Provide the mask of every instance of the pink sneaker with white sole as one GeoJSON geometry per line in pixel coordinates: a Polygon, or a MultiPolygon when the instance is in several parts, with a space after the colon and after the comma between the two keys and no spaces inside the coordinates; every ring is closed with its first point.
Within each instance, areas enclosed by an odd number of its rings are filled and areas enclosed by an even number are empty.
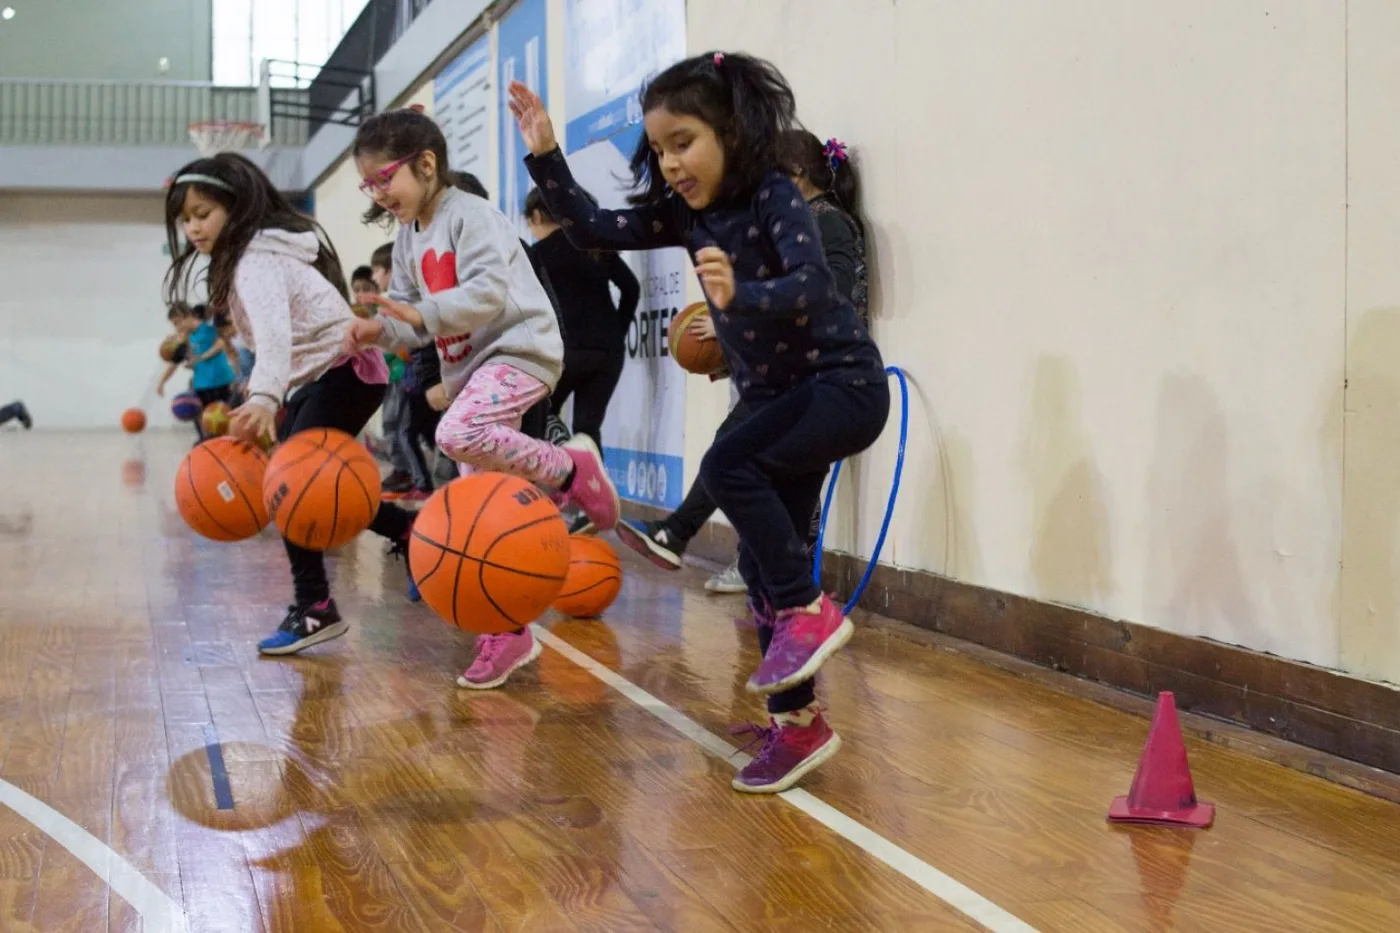
{"type": "Polygon", "coordinates": [[[520,632],[497,635],[480,635],[477,641],[478,654],[471,665],[456,681],[459,686],[470,689],[484,690],[496,688],[504,684],[515,671],[538,658],[542,652],[542,646],[533,636],[529,627],[520,632]]]}
{"type": "Polygon", "coordinates": [[[814,677],[822,665],[849,640],[853,632],[853,625],[824,593],[815,612],[804,607],[777,612],[772,640],[757,670],[747,682],[747,691],[760,694],[775,694],[814,677]]]}
{"type": "Polygon", "coordinates": [[[587,435],[578,434],[562,446],[574,463],[575,471],[573,479],[567,492],[568,500],[582,511],[598,532],[610,532],[617,524],[620,517],[620,501],[616,488],[608,476],[599,449],[587,435]]]}

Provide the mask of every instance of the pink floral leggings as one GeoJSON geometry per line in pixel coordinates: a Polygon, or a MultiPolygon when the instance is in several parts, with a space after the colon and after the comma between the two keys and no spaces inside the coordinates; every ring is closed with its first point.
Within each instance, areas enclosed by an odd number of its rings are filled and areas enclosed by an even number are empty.
{"type": "Polygon", "coordinates": [[[475,370],[442,417],[436,433],[436,443],[445,454],[460,464],[462,476],[475,470],[504,472],[517,475],[549,489],[559,490],[572,471],[573,462],[567,451],[523,434],[520,430],[524,414],[537,402],[549,396],[551,390],[545,383],[508,364],[488,363],[475,370]]]}

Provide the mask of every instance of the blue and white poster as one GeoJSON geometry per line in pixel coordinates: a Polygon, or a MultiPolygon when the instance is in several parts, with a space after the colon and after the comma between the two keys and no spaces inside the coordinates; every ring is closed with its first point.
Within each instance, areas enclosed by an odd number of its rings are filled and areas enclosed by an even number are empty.
{"type": "MultiPolygon", "coordinates": [[[[638,94],[646,78],[685,56],[685,0],[566,0],[566,32],[567,36],[564,145],[574,177],[606,208],[624,208],[630,190],[630,159],[643,134],[638,94]]],[[[669,322],[684,308],[689,261],[681,248],[622,254],[642,284],[642,300],[627,340],[627,359],[602,429],[605,463],[623,498],[669,509],[677,508],[685,494],[683,468],[686,373],[668,357],[669,322]]]]}
{"type": "Polygon", "coordinates": [[[523,161],[526,152],[514,119],[508,109],[508,89],[512,81],[519,80],[537,93],[548,109],[546,28],[547,0],[524,0],[513,8],[499,24],[497,34],[499,127],[501,161],[499,183],[496,191],[497,207],[517,225],[523,237],[529,233],[523,219],[523,200],[532,183],[523,161]]]}
{"type": "Polygon", "coordinates": [[[434,79],[434,118],[441,128],[447,141],[449,162],[453,170],[471,172],[489,188],[490,180],[486,175],[490,162],[489,117],[493,99],[491,76],[491,44],[489,35],[483,35],[440,72],[434,79]]]}

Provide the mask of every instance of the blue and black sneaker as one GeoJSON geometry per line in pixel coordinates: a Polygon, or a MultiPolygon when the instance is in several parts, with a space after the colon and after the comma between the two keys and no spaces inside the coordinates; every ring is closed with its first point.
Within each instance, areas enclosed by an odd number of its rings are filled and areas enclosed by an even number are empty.
{"type": "Polygon", "coordinates": [[[388,550],[388,555],[392,558],[400,558],[404,561],[407,579],[406,596],[407,600],[412,603],[421,602],[421,597],[409,565],[408,550],[411,537],[412,524],[401,540],[392,543],[388,550]]]}
{"type": "Polygon", "coordinates": [[[314,645],[342,636],[348,629],[348,623],[342,619],[332,599],[310,605],[293,605],[275,633],[260,642],[258,646],[260,653],[268,655],[281,655],[294,654],[314,645]]]}

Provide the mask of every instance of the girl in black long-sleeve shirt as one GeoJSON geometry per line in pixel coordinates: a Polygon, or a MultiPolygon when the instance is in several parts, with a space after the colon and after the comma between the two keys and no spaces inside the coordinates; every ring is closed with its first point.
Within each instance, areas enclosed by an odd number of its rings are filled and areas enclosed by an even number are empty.
{"type": "Polygon", "coordinates": [[[518,81],[510,86],[511,105],[530,153],[528,168],[566,235],[580,248],[646,249],[684,245],[694,259],[725,359],[751,417],[712,445],[701,466],[701,478],[740,536],[740,569],[748,586],[764,657],[747,687],[769,697],[770,727],[756,730],[764,740],[759,752],[734,780],[734,788],[749,792],[780,793],[834,754],[841,744],[810,695],[796,692],[851,635],[851,624],[812,581],[803,539],[829,465],[869,447],[883,430],[891,402],[881,357],[851,303],[837,293],[803,196],[785,172],[777,150],[778,138],[795,120],[792,90],[773,66],[745,55],[715,53],[685,60],[660,73],[641,93],[646,135],[632,161],[639,190],[633,211],[598,210],[579,189],[557,147],[551,123],[538,96],[518,81]]]}
{"type": "Polygon", "coordinates": [[[601,429],[608,405],[620,378],[626,355],[625,336],[634,319],[640,296],[640,286],[633,272],[615,251],[579,250],[568,241],[537,189],[532,189],[525,201],[525,215],[536,241],[531,251],[547,273],[559,301],[565,345],[564,369],[550,401],[552,410],[558,414],[572,395],[574,401],[572,433],[590,435],[601,450],[601,429]],[[620,296],[615,306],[609,285],[616,285],[620,296]]]}

